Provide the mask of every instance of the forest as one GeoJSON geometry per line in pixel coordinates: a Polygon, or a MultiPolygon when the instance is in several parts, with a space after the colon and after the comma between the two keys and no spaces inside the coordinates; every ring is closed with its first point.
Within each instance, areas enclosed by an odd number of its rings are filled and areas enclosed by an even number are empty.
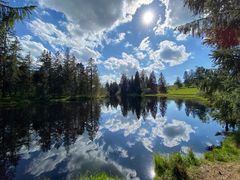
{"type": "Polygon", "coordinates": [[[2,33],[1,43],[0,60],[0,78],[0,86],[1,96],[4,97],[41,98],[47,98],[51,97],[53,98],[65,96],[74,96],[95,97],[99,94],[100,82],[96,65],[93,59],[89,59],[86,66],[81,63],[79,63],[75,56],[71,55],[70,51],[67,49],[63,56],[60,52],[56,52],[54,55],[50,52],[44,50],[39,58],[34,62],[31,56],[31,52],[24,57],[21,53],[21,46],[13,31],[9,30],[2,33]]]}

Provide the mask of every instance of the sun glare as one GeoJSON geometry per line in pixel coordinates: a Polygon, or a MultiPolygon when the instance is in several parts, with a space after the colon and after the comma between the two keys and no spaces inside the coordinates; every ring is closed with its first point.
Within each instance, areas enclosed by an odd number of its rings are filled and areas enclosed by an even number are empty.
{"type": "Polygon", "coordinates": [[[145,25],[148,25],[152,23],[154,19],[154,13],[151,11],[147,11],[143,14],[142,19],[142,20],[145,25]]]}

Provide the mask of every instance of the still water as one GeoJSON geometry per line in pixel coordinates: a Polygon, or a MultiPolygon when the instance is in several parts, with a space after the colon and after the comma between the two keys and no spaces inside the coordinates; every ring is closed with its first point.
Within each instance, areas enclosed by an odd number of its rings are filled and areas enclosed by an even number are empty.
{"type": "Polygon", "coordinates": [[[152,179],[154,175],[152,157],[154,153],[168,154],[176,152],[180,152],[185,153],[190,147],[199,156],[206,151],[206,146],[212,144],[216,145],[220,143],[223,137],[216,132],[224,132],[224,126],[213,120],[209,114],[209,108],[194,102],[180,100],[176,101],[153,97],[143,99],[139,98],[117,99],[106,100],[100,102],[94,101],[90,101],[74,103],[46,105],[33,105],[21,108],[0,108],[0,179],[19,179],[23,180],[34,179],[74,179],[80,175],[91,174],[101,171],[126,179],[152,179]]]}

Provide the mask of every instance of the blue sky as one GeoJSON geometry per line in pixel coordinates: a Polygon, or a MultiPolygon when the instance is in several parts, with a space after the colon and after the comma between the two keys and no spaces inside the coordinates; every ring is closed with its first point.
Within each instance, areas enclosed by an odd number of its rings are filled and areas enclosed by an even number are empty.
{"type": "Polygon", "coordinates": [[[148,75],[152,70],[158,75],[162,71],[170,85],[174,82],[177,76],[182,77],[185,70],[194,69],[198,66],[211,67],[212,65],[209,55],[211,51],[210,47],[203,46],[200,38],[184,35],[174,30],[177,26],[193,20],[194,18],[189,10],[183,6],[182,0],[82,0],[70,0],[66,1],[52,0],[26,0],[19,3],[13,1],[13,5],[33,4],[38,6],[37,10],[25,21],[17,24],[16,29],[16,33],[22,45],[23,53],[31,52],[32,56],[36,59],[45,48],[53,52],[60,51],[70,48],[72,53],[77,57],[79,62],[86,63],[89,58],[95,58],[98,65],[100,77],[102,82],[119,80],[123,72],[129,76],[134,75],[136,71],[145,71],[148,75]],[[143,20],[147,12],[152,16],[148,17],[143,20]]]}

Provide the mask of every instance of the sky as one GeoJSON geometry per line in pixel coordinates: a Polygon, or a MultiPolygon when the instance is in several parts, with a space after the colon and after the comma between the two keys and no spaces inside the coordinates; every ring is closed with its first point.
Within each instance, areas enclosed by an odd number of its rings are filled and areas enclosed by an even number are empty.
{"type": "Polygon", "coordinates": [[[89,58],[94,58],[98,66],[101,82],[119,81],[122,73],[130,77],[138,71],[144,70],[149,75],[153,70],[158,77],[161,71],[169,84],[172,84],[178,76],[182,77],[184,72],[202,65],[207,68],[213,67],[209,55],[211,52],[211,48],[201,44],[203,39],[186,34],[182,34],[175,30],[176,27],[183,24],[191,21],[195,18],[189,10],[185,7],[182,0],[61,0],[23,0],[19,2],[15,0],[10,3],[15,6],[22,5],[37,5],[37,10],[22,22],[17,23],[15,30],[18,37],[21,43],[23,54],[30,52],[36,61],[44,49],[54,52],[60,51],[64,52],[69,47],[72,54],[77,57],[78,61],[86,64],[89,58]]]}

